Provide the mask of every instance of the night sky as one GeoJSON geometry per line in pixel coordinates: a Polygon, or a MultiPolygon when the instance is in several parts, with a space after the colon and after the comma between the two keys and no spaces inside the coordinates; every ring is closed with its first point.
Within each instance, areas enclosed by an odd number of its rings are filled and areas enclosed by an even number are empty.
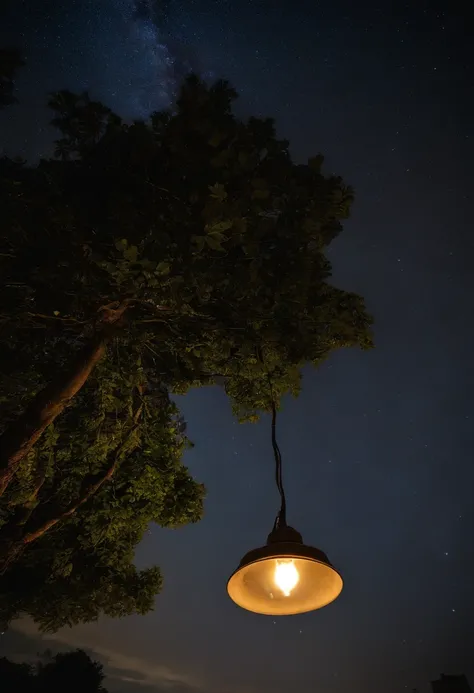
{"type": "Polygon", "coordinates": [[[339,351],[320,369],[306,371],[301,397],[285,401],[279,424],[290,523],[301,531],[306,542],[321,547],[345,577],[345,590],[334,604],[318,612],[276,620],[239,610],[227,597],[224,585],[244,552],[265,542],[279,504],[274,483],[269,421],[241,426],[234,421],[224,393],[217,388],[194,391],[179,400],[196,447],[185,456],[193,474],[208,487],[205,518],[197,525],[174,531],[152,528],[136,554],[139,565],[160,564],[166,584],[152,614],[67,630],[41,643],[29,623],[18,623],[0,639],[4,653],[22,658],[68,645],[86,647],[108,666],[108,690],[126,693],[381,693],[428,690],[428,682],[442,673],[466,673],[474,686],[474,434],[474,373],[472,189],[474,182],[473,34],[459,4],[424,0],[357,2],[349,0],[170,0],[163,2],[128,0],[3,0],[0,18],[0,44],[22,46],[28,63],[18,79],[19,105],[2,113],[0,149],[32,159],[51,153],[51,134],[45,102],[47,92],[59,88],[86,90],[129,119],[169,105],[181,77],[191,68],[210,78],[227,77],[239,91],[238,113],[276,117],[278,133],[289,139],[297,162],[321,151],[326,157],[326,171],[342,175],[356,190],[354,213],[330,251],[336,285],[364,294],[375,320],[376,351],[339,351]]]}

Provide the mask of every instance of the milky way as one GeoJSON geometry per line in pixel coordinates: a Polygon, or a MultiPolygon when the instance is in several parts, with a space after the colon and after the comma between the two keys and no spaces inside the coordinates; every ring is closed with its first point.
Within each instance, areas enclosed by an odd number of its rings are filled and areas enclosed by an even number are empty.
{"type": "Polygon", "coordinates": [[[166,43],[163,30],[158,21],[159,17],[152,11],[152,3],[148,1],[116,0],[115,4],[117,12],[116,21],[110,25],[110,34],[104,38],[102,31],[96,45],[99,52],[98,67],[100,83],[94,87],[110,105],[127,116],[145,118],[152,112],[169,106],[176,87],[175,64],[177,59],[171,53],[166,43]]]}
{"type": "MultiPolygon", "coordinates": [[[[45,106],[45,94],[65,86],[72,91],[88,91],[92,97],[101,100],[126,119],[145,119],[154,111],[168,108],[172,103],[182,77],[191,70],[201,72],[199,62],[186,37],[186,14],[177,9],[171,12],[169,3],[150,0],[85,0],[84,2],[29,4],[26,9],[25,24],[16,42],[26,47],[27,65],[18,79],[19,93],[29,93],[28,105],[23,101],[16,107],[17,117],[24,122],[23,141],[18,141],[16,134],[6,138],[12,147],[30,158],[47,153],[47,144],[51,139],[51,133],[47,127],[49,114],[45,106]],[[33,103],[37,116],[34,122],[30,117],[33,103]]],[[[0,34],[4,45],[12,41],[8,23],[18,21],[18,13],[12,12],[0,27],[0,34]]],[[[11,125],[10,113],[0,116],[4,133],[11,125]]]]}

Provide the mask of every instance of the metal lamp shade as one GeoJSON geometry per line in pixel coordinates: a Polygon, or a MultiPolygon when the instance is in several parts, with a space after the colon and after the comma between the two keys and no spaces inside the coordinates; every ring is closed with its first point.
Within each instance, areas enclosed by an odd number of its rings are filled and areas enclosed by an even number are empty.
{"type": "Polygon", "coordinates": [[[319,609],[334,601],[342,591],[343,579],[331,564],[327,556],[320,550],[303,544],[301,535],[288,526],[275,531],[269,536],[267,545],[253,550],[246,554],[228,581],[227,590],[230,597],[238,606],[255,613],[274,616],[299,614],[319,609]],[[297,576],[297,582],[287,594],[279,587],[275,578],[280,563],[292,563],[291,569],[297,576]]]}

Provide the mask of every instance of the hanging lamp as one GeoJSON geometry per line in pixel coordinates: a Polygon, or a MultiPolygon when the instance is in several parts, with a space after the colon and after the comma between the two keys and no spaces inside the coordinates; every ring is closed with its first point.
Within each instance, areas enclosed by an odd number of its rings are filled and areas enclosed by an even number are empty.
{"type": "Polygon", "coordinates": [[[276,482],[281,498],[281,506],[272,530],[267,539],[266,545],[252,550],[245,554],[238,567],[228,580],[227,589],[229,597],[240,607],[249,611],[265,615],[279,616],[299,614],[319,609],[333,602],[342,591],[343,581],[340,575],[330,562],[325,553],[318,549],[304,544],[301,534],[286,523],[286,501],[282,478],[282,460],[276,437],[276,406],[272,393],[272,443],[276,467],[276,482]]]}

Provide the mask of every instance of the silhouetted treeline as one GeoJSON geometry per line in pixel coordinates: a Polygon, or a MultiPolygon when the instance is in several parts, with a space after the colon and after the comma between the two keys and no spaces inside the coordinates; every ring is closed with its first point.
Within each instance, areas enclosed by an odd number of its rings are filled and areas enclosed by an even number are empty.
{"type": "Polygon", "coordinates": [[[53,655],[48,654],[40,661],[33,665],[25,663],[17,663],[5,658],[0,658],[0,690],[4,693],[66,693],[108,693],[102,684],[104,678],[103,667],[100,663],[93,661],[82,649],[70,652],[53,655]]]}

